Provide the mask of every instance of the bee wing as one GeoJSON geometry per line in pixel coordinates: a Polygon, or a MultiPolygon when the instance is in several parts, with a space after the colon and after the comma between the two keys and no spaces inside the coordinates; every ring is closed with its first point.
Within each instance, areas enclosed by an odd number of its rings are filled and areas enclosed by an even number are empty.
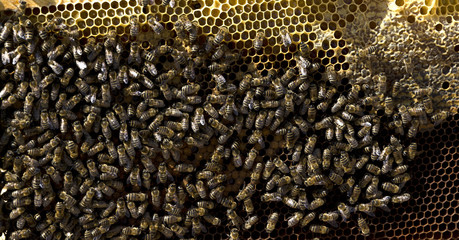
{"type": "Polygon", "coordinates": [[[15,65],[18,61],[21,56],[21,54],[18,54],[13,58],[12,63],[13,64],[15,65]]]}
{"type": "Polygon", "coordinates": [[[159,184],[160,184],[160,180],[159,173],[158,171],[156,174],[156,183],[159,184]]]}
{"type": "Polygon", "coordinates": [[[132,52],[128,57],[128,64],[132,64],[134,60],[133,58],[134,58],[132,54],[132,52]]]}
{"type": "Polygon", "coordinates": [[[173,182],[174,180],[174,176],[173,178],[172,174],[169,173],[169,171],[166,172],[168,179],[168,180],[173,182]]]}
{"type": "Polygon", "coordinates": [[[368,211],[363,211],[363,212],[372,217],[376,217],[375,216],[374,212],[368,211]]]}
{"type": "Polygon", "coordinates": [[[77,46],[78,45],[73,45],[72,48],[72,52],[75,57],[77,56],[81,56],[83,53],[83,51],[79,45],[77,46]]]}
{"type": "Polygon", "coordinates": [[[191,121],[191,127],[192,129],[195,133],[199,131],[199,125],[197,125],[195,121],[191,121]]]}
{"type": "Polygon", "coordinates": [[[379,208],[386,212],[390,212],[390,210],[388,206],[384,204],[385,205],[380,206],[379,208]]]}
{"type": "Polygon", "coordinates": [[[9,51],[8,53],[5,47],[2,52],[1,59],[2,57],[2,63],[5,65],[9,64],[11,61],[9,51]]]}
{"type": "Polygon", "coordinates": [[[233,110],[233,114],[236,116],[238,116],[239,113],[235,104],[236,103],[231,104],[234,106],[232,106],[233,110]]]}
{"type": "Polygon", "coordinates": [[[206,123],[204,116],[203,114],[200,119],[200,124],[204,126],[206,123]]]}
{"type": "Polygon", "coordinates": [[[87,68],[87,64],[83,61],[76,60],[76,64],[79,69],[82,70],[87,68]]]}
{"type": "Polygon", "coordinates": [[[107,48],[105,48],[106,62],[109,65],[113,64],[113,51],[111,49],[107,48]]]}
{"type": "Polygon", "coordinates": [[[343,221],[347,222],[349,220],[341,210],[339,210],[339,212],[343,220],[343,221]]]}
{"type": "Polygon", "coordinates": [[[203,233],[207,233],[208,232],[207,229],[204,224],[200,222],[200,226],[201,230],[203,233]]]}
{"type": "Polygon", "coordinates": [[[331,225],[332,227],[337,228],[338,228],[338,223],[335,221],[328,221],[327,223],[331,225]]]}

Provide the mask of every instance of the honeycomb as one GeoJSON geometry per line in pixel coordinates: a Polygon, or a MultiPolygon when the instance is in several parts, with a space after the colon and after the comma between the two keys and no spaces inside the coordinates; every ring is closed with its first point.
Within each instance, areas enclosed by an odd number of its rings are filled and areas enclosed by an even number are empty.
{"type": "MultiPolygon", "coordinates": [[[[453,107],[454,113],[458,102],[457,85],[457,66],[459,46],[455,43],[459,42],[457,25],[459,4],[455,1],[436,0],[384,1],[344,0],[264,1],[258,0],[176,1],[175,9],[161,5],[161,0],[149,1],[154,4],[144,8],[133,0],[127,1],[78,2],[64,1],[59,6],[55,2],[31,1],[27,14],[36,25],[41,25],[54,17],[62,17],[69,26],[76,25],[82,33],[82,39],[90,37],[103,37],[110,28],[115,28],[124,41],[128,42],[129,16],[133,14],[138,16],[144,32],[139,38],[144,49],[148,49],[154,37],[146,26],[147,14],[154,14],[169,29],[173,29],[173,23],[183,14],[196,21],[200,27],[199,34],[216,34],[220,26],[228,27],[230,34],[226,39],[230,48],[239,50],[246,62],[261,71],[284,68],[295,64],[293,56],[301,41],[307,43],[311,51],[311,57],[325,66],[332,65],[341,77],[352,79],[383,73],[389,76],[391,81],[400,81],[406,94],[414,89],[428,86],[436,89],[436,96],[444,100],[439,102],[441,107],[453,107]],[[256,53],[252,47],[256,32],[261,29],[265,32],[264,48],[256,53]],[[283,47],[280,32],[281,27],[286,27],[291,35],[293,44],[288,48],[283,47]],[[371,46],[375,46],[379,49],[377,54],[362,59],[362,54],[357,54],[371,46]],[[401,52],[408,52],[407,56],[401,52]]],[[[4,9],[15,9],[17,5],[15,1],[4,3],[4,9]]],[[[163,40],[173,44],[173,36],[162,36],[163,40]]]]}
{"type": "MultiPolygon", "coordinates": [[[[199,35],[216,35],[220,26],[227,26],[230,33],[225,40],[231,50],[238,50],[242,57],[231,69],[230,78],[240,78],[245,71],[257,71],[264,75],[269,69],[281,70],[295,65],[294,53],[298,51],[300,42],[306,42],[311,50],[310,57],[325,67],[332,66],[338,73],[341,79],[358,79],[385,73],[388,77],[389,85],[398,80],[407,94],[418,88],[432,87],[440,109],[450,109],[453,113],[457,112],[459,90],[457,69],[459,45],[450,44],[458,42],[459,3],[455,1],[368,1],[362,0],[324,1],[248,1],[244,0],[194,1],[176,1],[175,8],[165,7],[157,0],[153,5],[143,8],[135,1],[89,1],[51,5],[36,0],[25,13],[39,27],[55,17],[62,17],[68,26],[76,26],[81,34],[80,42],[84,44],[90,36],[101,40],[112,27],[125,43],[136,40],[142,42],[141,47],[146,50],[158,43],[173,45],[176,37],[172,31],[168,31],[158,39],[145,24],[149,13],[155,15],[167,30],[172,30],[175,22],[184,14],[199,24],[199,35]],[[142,26],[142,34],[137,38],[130,37],[129,19],[130,15],[137,15],[142,26]],[[266,37],[261,51],[255,51],[252,46],[256,34],[259,29],[264,31],[266,37]],[[283,47],[280,32],[281,27],[287,27],[294,43],[288,48],[283,47]],[[365,56],[363,52],[371,46],[378,47],[375,54],[365,56]]],[[[387,215],[380,211],[371,219],[372,239],[398,238],[403,239],[459,239],[457,207],[454,203],[456,198],[458,146],[457,136],[459,115],[454,115],[438,127],[427,126],[425,131],[418,134],[417,142],[421,153],[409,170],[415,180],[408,183],[405,189],[413,198],[387,215]]],[[[281,226],[269,234],[264,231],[264,224],[255,224],[254,231],[242,231],[242,238],[263,239],[269,238],[296,239],[319,237],[305,229],[287,228],[284,221],[281,226]]],[[[330,236],[320,236],[323,240],[338,236],[348,239],[353,239],[360,234],[355,220],[340,224],[338,229],[331,228],[330,236]]],[[[212,142],[207,149],[185,148],[184,155],[195,164],[210,157],[217,142],[212,142]]],[[[258,213],[264,223],[271,211],[265,209],[278,209],[282,214],[292,212],[281,204],[254,202],[255,209],[260,209],[258,213]]],[[[237,180],[226,189],[235,193],[239,190],[250,173],[229,168],[230,177],[237,180]]],[[[282,157],[286,154],[278,151],[282,146],[282,137],[274,136],[263,158],[282,157]]],[[[203,239],[217,239],[226,238],[230,227],[209,227],[203,239]]],[[[397,101],[411,101],[411,94],[401,95],[397,101]]],[[[1,18],[12,16],[13,11],[2,12],[1,18]]],[[[4,8],[16,8],[5,3],[4,8]]],[[[281,214],[281,219],[290,215],[281,214]]]]}

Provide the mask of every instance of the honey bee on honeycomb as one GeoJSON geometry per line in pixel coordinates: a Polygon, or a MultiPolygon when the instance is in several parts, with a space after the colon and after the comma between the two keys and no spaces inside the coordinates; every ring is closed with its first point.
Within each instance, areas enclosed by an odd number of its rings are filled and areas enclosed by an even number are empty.
{"type": "MultiPolygon", "coordinates": [[[[402,48],[402,43],[386,43],[385,36],[376,44],[350,50],[365,63],[354,63],[351,75],[344,61],[348,46],[337,41],[342,35],[324,33],[336,27],[335,23],[351,26],[354,16],[339,20],[342,10],[337,10],[333,1],[315,6],[317,1],[239,1],[242,6],[233,6],[234,2],[151,0],[82,3],[33,8],[33,3],[20,0],[12,15],[5,11],[0,14],[0,125],[1,182],[3,187],[0,196],[0,228],[8,239],[42,238],[47,239],[170,239],[175,238],[200,239],[217,231],[231,239],[245,239],[250,229],[263,232],[260,237],[279,237],[283,228],[297,229],[298,224],[311,236],[334,234],[343,222],[353,221],[363,236],[378,235],[368,220],[409,201],[418,194],[406,189],[411,179],[419,176],[411,173],[420,157],[430,153],[417,137],[424,136],[423,128],[446,125],[453,115],[440,106],[439,95],[442,90],[423,85],[407,86],[400,78],[423,78],[410,68],[417,59],[403,59],[404,67],[394,66],[408,76],[374,70],[382,62],[373,61],[395,49],[402,48]],[[77,20],[70,21],[73,11],[78,12],[77,20]],[[255,21],[259,12],[267,21],[255,21]],[[335,12],[330,23],[322,21],[335,12]],[[318,33],[310,26],[319,22],[318,33]]],[[[360,1],[345,6],[349,13],[376,6],[360,1]]],[[[437,29],[440,40],[450,33],[437,29]]],[[[369,21],[373,32],[377,27],[375,21],[369,21]]],[[[389,60],[401,58],[395,54],[389,60]]],[[[434,70],[424,65],[434,75],[434,70]]],[[[451,65],[445,72],[455,68],[451,65]]]]}

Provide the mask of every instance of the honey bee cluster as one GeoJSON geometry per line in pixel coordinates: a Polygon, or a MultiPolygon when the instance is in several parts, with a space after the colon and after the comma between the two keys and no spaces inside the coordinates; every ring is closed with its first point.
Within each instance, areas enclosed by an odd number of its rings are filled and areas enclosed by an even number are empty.
{"type": "MultiPolygon", "coordinates": [[[[0,32],[1,62],[0,78],[1,122],[0,151],[2,155],[1,172],[2,181],[0,227],[9,239],[39,238],[48,239],[124,239],[197,238],[210,225],[230,225],[230,239],[239,239],[239,231],[251,229],[255,224],[263,224],[268,233],[276,229],[283,214],[274,208],[264,224],[255,213],[254,202],[281,202],[293,211],[284,217],[289,227],[302,226],[315,233],[325,234],[340,221],[348,221],[355,212],[358,216],[357,222],[363,235],[369,235],[370,229],[365,219],[379,209],[389,211],[389,206],[407,201],[411,196],[401,190],[410,178],[407,161],[415,159],[417,145],[413,140],[420,125],[432,121],[437,124],[448,117],[448,112],[435,112],[429,91],[420,90],[414,93],[421,101],[412,105],[397,105],[393,102],[398,93],[397,85],[389,86],[383,75],[349,84],[349,79],[340,79],[332,68],[325,68],[309,57],[308,45],[300,44],[294,68],[264,72],[248,71],[240,77],[230,77],[228,71],[240,55],[231,51],[223,41],[229,30],[222,26],[217,34],[200,42],[196,23],[183,16],[173,25],[178,41],[175,45],[157,44],[146,51],[134,40],[124,46],[112,29],[101,42],[92,37],[84,44],[80,44],[78,31],[65,25],[60,18],[54,18],[41,28],[36,28],[23,14],[26,4],[22,0],[16,15],[3,23],[0,32]],[[183,149],[190,147],[195,150],[217,143],[210,157],[197,165],[183,156],[183,149]],[[236,180],[229,177],[228,169],[250,172],[250,178],[237,193],[227,192],[227,185],[236,180]],[[287,154],[265,158],[261,156],[272,140],[269,136],[279,136],[283,139],[276,150],[287,154]],[[210,92],[202,91],[204,83],[212,88],[210,92]]],[[[146,24],[158,35],[167,30],[152,14],[146,24]]],[[[130,19],[130,35],[135,39],[141,26],[133,15],[130,19]]],[[[262,49],[264,35],[260,31],[254,42],[254,49],[262,49]]],[[[282,40],[285,47],[292,44],[287,30],[282,28],[282,40]]]]}

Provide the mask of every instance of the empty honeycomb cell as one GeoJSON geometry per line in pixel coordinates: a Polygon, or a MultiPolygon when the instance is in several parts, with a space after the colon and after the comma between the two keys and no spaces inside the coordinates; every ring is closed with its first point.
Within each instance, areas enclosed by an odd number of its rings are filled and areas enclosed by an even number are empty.
{"type": "Polygon", "coordinates": [[[85,37],[89,37],[91,33],[91,29],[87,28],[83,30],[83,36],[85,37]]]}
{"type": "Polygon", "coordinates": [[[46,17],[41,15],[40,16],[39,15],[37,19],[38,21],[38,22],[42,23],[46,21],[46,17]]]}
{"type": "Polygon", "coordinates": [[[88,17],[89,13],[87,12],[89,11],[82,11],[79,13],[79,17],[83,19],[89,18],[88,17]]]}
{"type": "Polygon", "coordinates": [[[40,13],[40,8],[36,8],[38,7],[32,9],[32,14],[35,15],[39,15],[40,13]]]}
{"type": "Polygon", "coordinates": [[[77,26],[81,29],[83,29],[87,26],[86,25],[85,21],[78,21],[76,22],[77,26]]]}
{"type": "Polygon", "coordinates": [[[94,21],[91,19],[87,19],[86,22],[85,21],[87,27],[92,27],[94,25],[94,21]]]}
{"type": "Polygon", "coordinates": [[[51,7],[50,5],[48,9],[50,13],[52,13],[56,12],[57,8],[55,5],[51,5],[51,7]]]}
{"type": "Polygon", "coordinates": [[[48,7],[44,6],[42,8],[41,6],[40,13],[43,14],[47,14],[49,11],[48,7]]]}
{"type": "Polygon", "coordinates": [[[95,26],[101,26],[102,24],[102,19],[101,18],[98,18],[94,19],[94,22],[95,26]]]}
{"type": "Polygon", "coordinates": [[[68,11],[63,11],[62,13],[62,17],[65,19],[69,18],[71,15],[72,14],[68,11]]]}
{"type": "Polygon", "coordinates": [[[318,13],[315,15],[315,19],[318,21],[320,21],[324,20],[324,17],[322,13],[318,13]]]}

